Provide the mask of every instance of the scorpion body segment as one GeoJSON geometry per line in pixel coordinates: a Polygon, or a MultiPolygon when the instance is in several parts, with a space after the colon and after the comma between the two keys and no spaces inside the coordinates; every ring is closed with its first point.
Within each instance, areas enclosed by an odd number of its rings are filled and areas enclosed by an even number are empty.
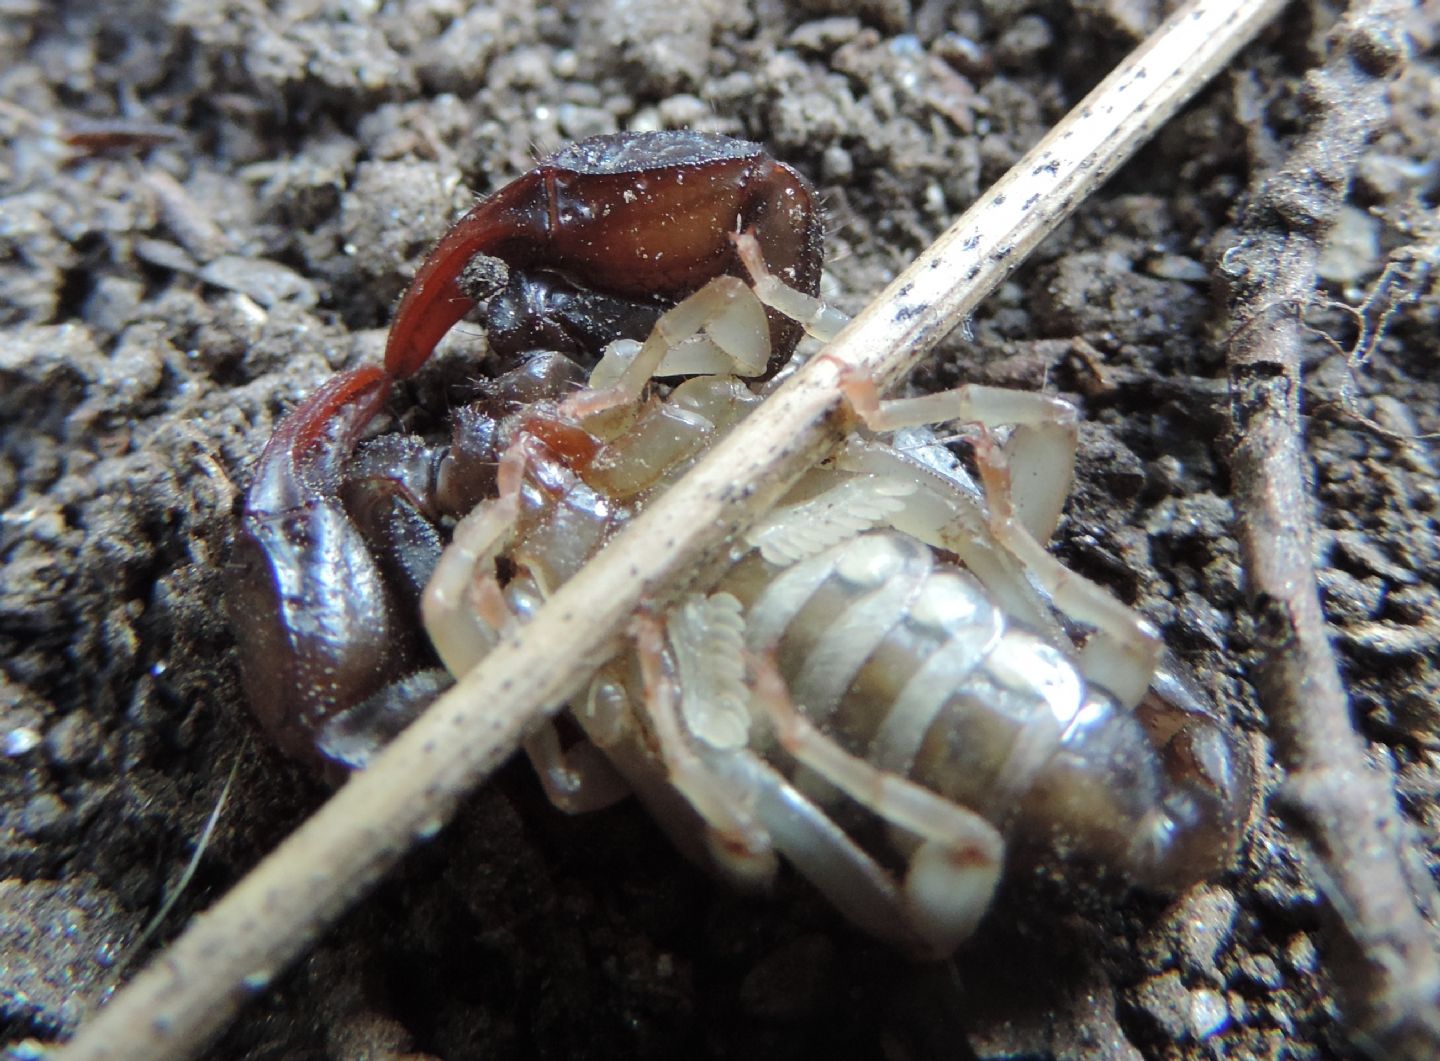
{"type": "Polygon", "coordinates": [[[1043,638],[1009,619],[979,582],[912,537],[874,530],[780,572],[768,572],[767,586],[747,610],[748,640],[754,651],[773,643],[791,695],[810,719],[849,751],[887,773],[908,777],[945,798],[975,810],[999,830],[1062,835],[1071,849],[1121,868],[1139,883],[1167,887],[1214,871],[1177,840],[1225,807],[1202,805],[1214,796],[1166,776],[1163,761],[1135,715],[1104,690],[1086,682],[1070,659],[1043,638]]]}
{"type": "MultiPolygon", "coordinates": [[[[1223,869],[1233,855],[1251,791],[1245,756],[1208,706],[1151,690],[1160,644],[1144,621],[1044,551],[1069,487],[1076,437],[1075,409],[1059,399],[982,387],[881,404],[865,380],[847,380],[846,395],[867,429],[799,483],[682,596],[637,617],[571,710],[586,739],[567,748],[547,723],[524,746],[549,797],[567,811],[591,810],[633,790],[684,852],[743,884],[768,882],[782,853],[859,927],[924,955],[943,956],[972,931],[995,889],[1007,843],[1018,840],[1111,865],[1139,885],[1179,888],[1223,869]],[[942,449],[891,436],[940,419],[974,425],[978,484],[942,449]]],[[[739,373],[764,374],[766,348],[788,353],[800,320],[817,323],[818,244],[808,185],[752,146],[688,133],[589,140],[557,155],[465,216],[421,268],[392,329],[385,369],[351,369],[290,415],[267,448],[241,520],[239,586],[231,599],[251,693],[262,720],[291,752],[334,769],[360,767],[446,679],[466,672],[761,399],[739,373]],[[458,410],[446,445],[387,436],[356,445],[395,377],[412,372],[468,305],[463,274],[477,255],[505,266],[488,287],[491,337],[558,336],[590,350],[531,352],[483,387],[483,400],[458,410]],[[652,321],[642,344],[625,334],[599,357],[591,339],[621,318],[652,321]],[[681,372],[690,377],[657,391],[651,377],[681,372]],[[772,229],[731,238],[736,219],[772,229]],[[288,697],[299,713],[271,708],[288,697]]]]}

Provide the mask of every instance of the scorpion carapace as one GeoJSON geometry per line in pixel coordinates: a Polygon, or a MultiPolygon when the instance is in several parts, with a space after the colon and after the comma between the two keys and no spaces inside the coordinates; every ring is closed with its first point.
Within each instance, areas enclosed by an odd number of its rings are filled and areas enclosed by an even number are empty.
{"type": "MultiPolygon", "coordinates": [[[[1252,790],[1243,749],[1208,705],[1151,687],[1161,646],[1147,623],[1045,551],[1071,480],[1078,418],[1071,404],[1043,395],[974,386],[923,398],[880,403],[869,380],[846,378],[845,395],[866,429],[796,485],[686,596],[640,615],[570,711],[586,738],[566,748],[547,724],[525,746],[548,795],[565,810],[590,810],[634,790],[684,851],[743,883],[769,881],[783,853],[858,926],[924,955],[947,955],[987,909],[1008,841],[1019,839],[1108,864],[1139,884],[1179,888],[1223,869],[1233,856],[1252,790]],[[981,478],[977,484],[943,448],[917,444],[916,425],[945,419],[968,425],[981,478]]],[[[468,214],[423,267],[390,336],[396,364],[344,373],[284,421],[264,455],[242,519],[236,628],[257,713],[291,753],[335,767],[359,768],[446,680],[469,669],[761,399],[749,383],[715,359],[763,374],[778,315],[821,331],[825,310],[785,280],[813,280],[819,262],[788,260],[775,246],[817,254],[812,213],[753,204],[811,194],[801,179],[746,146],[710,139],[713,167],[695,161],[693,133],[587,140],[468,214]],[[512,251],[500,239],[468,240],[493,201],[511,216],[575,209],[581,172],[603,189],[583,205],[596,219],[625,196],[621,176],[667,202],[727,203],[703,214],[709,227],[671,254],[712,266],[710,279],[690,271],[641,344],[634,335],[585,352],[585,367],[560,351],[530,351],[488,384],[484,400],[456,411],[448,445],[393,435],[355,444],[396,375],[410,371],[458,316],[443,296],[478,251],[487,261],[512,251]],[[745,189],[737,217],[793,226],[789,235],[733,234],[735,189],[696,189],[696,181],[726,184],[745,166],[765,190],[745,189]],[[691,366],[667,391],[650,380],[677,365],[691,366]],[[551,191],[561,171],[575,179],[562,198],[551,191]],[[769,254],[788,264],[783,279],[769,271],[769,254]],[[677,158],[684,180],[654,158],[677,158]]],[[[582,303],[589,259],[550,246],[548,258],[506,263],[544,287],[559,275],[582,303]]],[[[626,220],[621,246],[642,230],[626,220]]]]}

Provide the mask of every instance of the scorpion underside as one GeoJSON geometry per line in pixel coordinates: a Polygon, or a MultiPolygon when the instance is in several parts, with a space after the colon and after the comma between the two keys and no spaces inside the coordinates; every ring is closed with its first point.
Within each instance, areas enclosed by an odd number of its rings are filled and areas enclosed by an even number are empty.
{"type": "MultiPolygon", "coordinates": [[[[731,553],[709,587],[636,624],[627,648],[602,669],[573,711],[589,742],[566,750],[549,727],[526,746],[550,796],[572,812],[602,806],[631,789],[639,794],[682,850],[741,881],[765,881],[783,852],[859,926],[922,953],[945,954],[974,928],[998,879],[1006,837],[1020,836],[1113,865],[1138,883],[1170,888],[1222,869],[1232,852],[1247,790],[1244,762],[1219,723],[1200,707],[1148,697],[1137,712],[1082,673],[1072,641],[1057,627],[1018,561],[990,533],[984,495],[957,466],[935,467],[874,437],[860,435],[830,465],[812,471],[731,553]],[[888,854],[836,824],[865,816],[889,826],[888,854]]],[[[459,411],[448,448],[388,435],[360,447],[338,486],[406,612],[421,604],[430,639],[451,672],[464,673],[511,623],[523,621],[633,514],[760,400],[743,381],[728,375],[694,376],[668,394],[576,419],[563,403],[585,384],[585,372],[560,354],[538,355],[495,380],[488,400],[459,411]],[[453,542],[443,547],[443,525],[457,516],[453,542]]],[[[360,766],[445,680],[424,670],[327,719],[318,746],[330,760],[360,766]]]]}
{"type": "MultiPolygon", "coordinates": [[[[980,532],[962,550],[1000,586],[990,591],[950,550],[956,528],[983,503],[953,466],[944,473],[875,438],[857,437],[831,466],[813,471],[740,543],[708,587],[635,624],[628,647],[602,669],[573,711],[591,745],[562,752],[554,731],[545,731],[527,747],[553,801],[571,810],[589,809],[634,789],[682,849],[740,882],[765,882],[782,852],[858,925],[920,953],[944,955],[969,933],[986,908],[1000,872],[1005,837],[1020,837],[1113,866],[1137,883],[1165,888],[1191,883],[1224,867],[1232,853],[1248,789],[1245,764],[1223,728],[1202,708],[1149,696],[1138,711],[1083,675],[1071,642],[1039,615],[1033,628],[1013,617],[1030,588],[1006,552],[980,532]],[[858,839],[881,822],[889,843],[858,839]]],[[[633,513],[758,400],[733,376],[707,376],[682,382],[665,400],[644,401],[576,445],[559,405],[533,404],[504,420],[491,437],[525,460],[513,498],[486,502],[464,518],[426,593],[426,626],[447,667],[460,674],[488,650],[508,622],[523,620],[633,513]]],[[[580,383],[553,361],[542,371],[566,390],[580,383]]],[[[536,377],[537,363],[515,373],[528,386],[536,377]]]]}

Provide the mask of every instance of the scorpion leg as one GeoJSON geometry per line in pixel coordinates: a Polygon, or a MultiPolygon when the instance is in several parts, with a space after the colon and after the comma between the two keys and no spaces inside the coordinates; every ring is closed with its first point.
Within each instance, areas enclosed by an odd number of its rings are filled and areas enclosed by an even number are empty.
{"type": "MultiPolygon", "coordinates": [[[[975,446],[984,495],[959,483],[946,492],[920,475],[921,488],[907,499],[905,511],[891,518],[892,525],[956,553],[1012,615],[1034,621],[1014,605],[1033,595],[1032,581],[1058,611],[1094,631],[1075,662],[1087,681],[1111,694],[1120,708],[1134,708],[1141,728],[1128,737],[1121,716],[1095,723],[1067,737],[1067,768],[1052,770],[1039,804],[1050,800],[1046,820],[1061,821],[1071,807],[1085,805],[1083,779],[1098,771],[1102,757],[1114,773],[1117,751],[1103,747],[1108,739],[1135,750],[1147,745],[1158,758],[1154,811],[1115,826],[1120,836],[1133,829],[1134,843],[1118,855],[1140,880],[1165,888],[1189,884],[1227,864],[1237,844],[1252,790],[1247,754],[1226,729],[1223,719],[1162,666],[1158,633],[1146,621],[1094,583],[1065,568],[1041,546],[1018,513],[1011,496],[1015,461],[1046,458],[1044,446],[1031,450],[1002,448],[985,430],[975,446]],[[1136,826],[1144,819],[1157,827],[1136,826]]],[[[911,461],[887,447],[861,441],[848,446],[840,465],[850,470],[885,475],[904,474],[911,461]]],[[[1017,415],[1011,395],[1001,392],[992,403],[985,391],[970,390],[969,399],[982,405],[965,411],[986,427],[1017,415]]],[[[886,427],[936,413],[924,400],[889,407],[886,427]]],[[[1036,628],[1058,647],[1069,643],[1052,618],[1036,628]]],[[[1062,450],[1052,447],[1048,460],[1069,462],[1073,444],[1062,450]]],[[[1073,824],[1099,835],[1088,822],[1073,824]]],[[[1042,409],[1032,395],[1029,410],[1042,409]]]]}
{"type": "Polygon", "coordinates": [[[914,904],[887,870],[862,848],[819,806],[755,753],[748,751],[717,756],[710,769],[745,793],[774,847],[847,919],[875,937],[892,942],[924,958],[944,958],[949,953],[916,921],[914,904]]]}
{"type": "MultiPolygon", "coordinates": [[[[1151,686],[1162,644],[1153,626],[1097,584],[1066,567],[1039,543],[1052,533],[1073,479],[1077,416],[1074,406],[1061,399],[1034,393],[972,384],[924,397],[879,401],[873,381],[851,375],[842,382],[846,396],[868,427],[878,431],[951,421],[980,425],[976,451],[984,490],[987,536],[1017,561],[1063,615],[1095,631],[1080,654],[1080,672],[1132,707],[1151,686]],[[990,430],[1008,424],[1014,428],[1004,446],[995,442],[990,430]]],[[[976,574],[989,584],[983,571],[976,574]]]]}
{"type": "Polygon", "coordinates": [[[579,418],[638,401],[650,379],[658,375],[732,374],[747,377],[763,374],[770,358],[770,341],[764,307],[744,281],[726,275],[715,278],[660,316],[643,345],[622,339],[610,344],[592,376],[589,389],[568,399],[562,406],[564,414],[579,418]]]}
{"type": "MultiPolygon", "coordinates": [[[[717,652],[743,671],[754,659],[739,646],[744,628],[733,637],[715,636],[713,603],[737,604],[727,593],[707,598],[694,597],[670,612],[664,624],[652,617],[639,617],[634,627],[649,716],[668,775],[668,785],[645,784],[654,767],[635,770],[636,790],[681,849],[721,870],[741,885],[767,884],[776,871],[775,851],[779,851],[849,919],[877,937],[896,942],[926,956],[941,956],[942,950],[925,922],[916,919],[913,898],[821,808],[750,747],[747,733],[732,731],[736,721],[723,693],[727,680],[717,687],[693,681],[695,663],[712,670],[717,652]],[[697,814],[704,828],[704,850],[695,843],[697,814]],[[698,601],[705,613],[696,621],[692,606],[698,601]]],[[[608,755],[624,757],[634,737],[605,745],[608,755]]]]}
{"type": "Polygon", "coordinates": [[[1091,580],[1069,569],[1038,542],[1015,514],[1010,492],[1013,480],[1008,454],[986,434],[981,434],[976,450],[995,537],[1025,566],[1063,614],[1095,631],[1082,649],[1077,663],[1082,675],[1111,692],[1122,704],[1133,707],[1144,697],[1154,677],[1163,646],[1158,630],[1148,621],[1091,580]]]}
{"type": "Polygon", "coordinates": [[[1077,664],[1085,677],[1111,692],[1122,706],[1134,709],[1148,740],[1159,755],[1165,781],[1160,819],[1167,823],[1153,844],[1129,852],[1133,868],[1162,886],[1186,886],[1228,865],[1238,844],[1254,786],[1246,753],[1211,706],[1184,694],[1162,663],[1163,646],[1155,627],[1093,583],[1063,566],[1024,531],[1006,505],[1011,472],[1004,452],[983,434],[976,451],[997,536],[1037,573],[1037,578],[1065,614],[1096,627],[1096,634],[1083,647],[1077,664]]]}
{"type": "Polygon", "coordinates": [[[494,647],[504,626],[511,617],[495,572],[495,562],[506,544],[518,517],[518,495],[503,495],[497,499],[481,503],[457,524],[451,543],[445,549],[422,597],[422,617],[431,641],[448,670],[455,675],[464,675],[494,647]]]}
{"type": "Polygon", "coordinates": [[[797,710],[772,659],[756,660],[756,702],[770,716],[782,746],[802,765],[887,822],[921,839],[910,858],[902,889],[889,896],[895,914],[928,954],[945,956],[970,935],[989,906],[1001,872],[1005,844],[996,829],[981,816],[897,774],[887,772],[846,751],[797,710]]]}
{"type": "Polygon", "coordinates": [[[639,400],[649,380],[655,376],[731,374],[749,378],[765,373],[772,353],[766,305],[803,326],[812,336],[829,340],[848,319],[814,297],[784,283],[767,269],[756,234],[752,230],[731,235],[740,259],[751,276],[753,288],[734,276],[718,276],[660,316],[643,345],[622,339],[609,345],[591,378],[591,389],[566,401],[563,412],[581,418],[639,400]]]}
{"type": "Polygon", "coordinates": [[[835,337],[849,320],[845,315],[822,301],[787,284],[771,273],[765,263],[758,240],[752,229],[731,235],[738,256],[750,276],[755,294],[759,301],[800,324],[808,334],[817,339],[827,342],[835,337]]]}
{"type": "Polygon", "coordinates": [[[837,468],[847,473],[913,486],[898,509],[887,514],[886,522],[897,530],[956,556],[964,567],[982,583],[1005,613],[1060,646],[1069,646],[1069,639],[1046,598],[1027,577],[1023,564],[994,540],[981,486],[968,480],[962,468],[946,473],[890,445],[855,436],[849,440],[836,461],[837,468]]]}
{"type": "Polygon", "coordinates": [[[647,710],[670,781],[705,822],[707,847],[716,865],[737,883],[752,886],[772,880],[777,867],[775,852],[769,836],[755,815],[752,799],[710,768],[687,738],[673,666],[666,650],[663,624],[653,617],[641,615],[634,620],[632,629],[642,674],[647,710]]]}
{"type": "Polygon", "coordinates": [[[1072,487],[1077,440],[1077,410],[1065,400],[1038,393],[973,384],[925,396],[881,401],[873,380],[848,372],[840,383],[847,400],[869,429],[879,432],[955,421],[991,429],[1004,426],[1014,427],[1004,447],[1010,465],[1024,468],[1025,476],[1012,476],[1006,493],[1017,520],[1034,539],[1045,542],[1052,536],[1072,487]]]}
{"type": "MultiPolygon", "coordinates": [[[[1006,479],[1007,509],[1031,542],[1046,541],[1053,534],[1072,486],[1077,440],[1076,411],[1070,403],[1049,396],[974,384],[931,396],[881,402],[873,380],[847,372],[841,382],[848,402],[871,430],[886,431],[953,420],[1013,428],[1003,448],[1008,467],[1026,469],[1026,475],[1006,479]]],[[[1012,533],[995,533],[988,515],[978,522],[962,503],[960,513],[932,490],[920,490],[906,506],[914,524],[921,510],[928,510],[929,527],[922,515],[917,526],[896,527],[961,555],[967,566],[1017,614],[1058,640],[1062,632],[1039,604],[1012,561],[1029,564],[1038,548],[1011,549],[1012,533]],[[972,534],[937,536],[937,531],[951,521],[940,513],[947,508],[972,534]],[[1010,557],[999,556],[988,540],[1003,547],[1010,557]]],[[[825,341],[835,336],[848,319],[815,298],[786,285],[768,271],[751,232],[731,236],[761,302],[801,322],[810,334],[825,341]]],[[[1119,619],[1120,639],[1126,645],[1135,640],[1138,622],[1140,641],[1154,635],[1127,609],[1119,616],[1102,589],[1092,587],[1106,601],[1074,604],[1082,621],[1099,611],[1101,620],[1088,619],[1107,634],[1119,619]]],[[[1080,578],[1051,560],[1042,582],[1053,594],[1053,584],[1080,578]]],[[[923,469],[919,466],[904,468],[898,481],[903,483],[923,469]]],[[[876,453],[863,460],[875,472],[876,453]]],[[[1051,602],[1071,614],[1063,600],[1051,602]]],[[[1107,669],[1097,659],[1096,672],[1107,669]]]]}
{"type": "MultiPolygon", "coordinates": [[[[452,674],[463,675],[493,648],[503,630],[513,619],[494,567],[515,529],[519,513],[520,488],[526,459],[523,439],[503,453],[498,473],[499,497],[479,504],[457,524],[450,545],[444,550],[422,598],[422,617],[435,649],[452,674]]],[[[567,813],[581,813],[610,806],[629,792],[611,765],[587,742],[565,750],[553,723],[547,721],[524,742],[524,749],[551,803],[567,813]]]]}
{"type": "Polygon", "coordinates": [[[566,748],[561,743],[559,732],[554,723],[548,721],[523,742],[523,747],[547,797],[556,808],[568,814],[581,814],[605,809],[630,795],[631,789],[617,769],[605,756],[604,752],[588,739],[566,748]]]}

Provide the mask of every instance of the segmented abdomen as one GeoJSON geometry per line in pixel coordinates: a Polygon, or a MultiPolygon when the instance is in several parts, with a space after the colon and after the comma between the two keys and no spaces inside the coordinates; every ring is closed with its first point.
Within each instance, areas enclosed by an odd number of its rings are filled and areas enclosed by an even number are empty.
{"type": "MultiPolygon", "coordinates": [[[[1136,883],[1166,887],[1198,879],[1222,867],[1232,847],[1238,801],[1248,789],[1244,764],[1218,720],[1175,704],[1142,714],[1123,708],[1104,689],[1086,685],[1069,649],[1011,621],[977,579],[918,539],[885,527],[914,486],[879,475],[842,476],[832,470],[811,473],[790,497],[828,499],[809,520],[805,501],[795,501],[779,524],[732,552],[733,565],[703,592],[732,594],[742,604],[745,645],[752,654],[774,652],[793,703],[848,752],[982,814],[1008,837],[1022,836],[1120,868],[1136,883]]],[[[520,574],[505,589],[513,610],[521,617],[584,562],[620,523],[741,417],[757,399],[733,379],[699,376],[619,426],[587,464],[571,468],[563,459],[538,456],[530,466],[520,533],[509,556],[520,574]]],[[[688,723],[751,740],[760,755],[768,728],[725,717],[728,709],[686,711],[688,723]]],[[[724,654],[722,631],[705,628],[685,635],[698,656],[724,654]]],[[[701,746],[715,738],[710,729],[690,735],[701,746]]],[[[706,693],[682,689],[687,702],[706,693]]]]}
{"type": "Polygon", "coordinates": [[[1087,685],[1066,653],[1008,620],[977,580],[913,538],[891,531],[871,531],[762,579],[743,569],[723,585],[746,603],[746,637],[752,652],[773,649],[795,706],[848,751],[981,813],[1004,832],[1043,830],[1086,854],[1112,858],[1143,875],[1167,854],[1173,823],[1165,803],[1167,785],[1155,750],[1135,716],[1121,709],[1105,691],[1087,685]]]}

